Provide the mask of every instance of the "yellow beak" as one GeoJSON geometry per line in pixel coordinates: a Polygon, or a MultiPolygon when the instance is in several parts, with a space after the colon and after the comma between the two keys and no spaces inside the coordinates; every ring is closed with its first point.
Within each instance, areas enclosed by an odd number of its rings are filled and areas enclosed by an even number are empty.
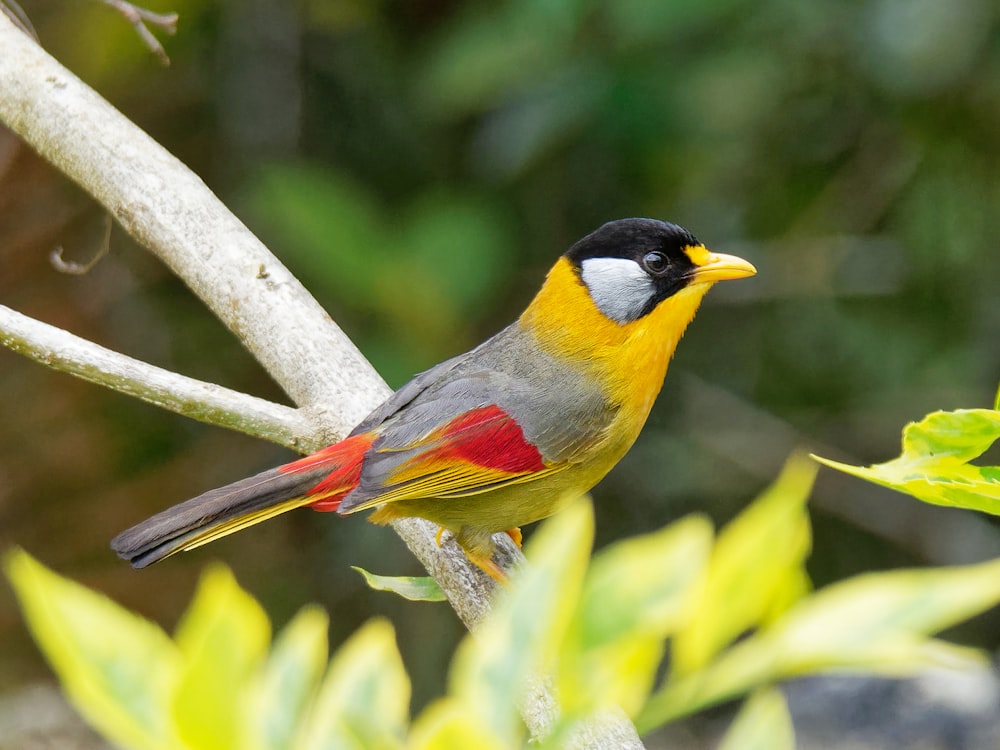
{"type": "Polygon", "coordinates": [[[693,273],[694,283],[712,283],[723,280],[743,278],[755,275],[757,271],[755,267],[747,261],[736,256],[719,253],[708,252],[704,262],[698,264],[693,273]]]}

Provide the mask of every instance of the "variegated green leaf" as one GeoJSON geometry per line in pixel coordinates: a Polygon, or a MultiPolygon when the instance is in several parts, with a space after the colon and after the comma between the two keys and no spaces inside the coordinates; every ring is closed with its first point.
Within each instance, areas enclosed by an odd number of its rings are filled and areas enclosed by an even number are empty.
{"type": "Polygon", "coordinates": [[[445,601],[446,597],[435,580],[428,576],[421,577],[401,576],[385,576],[374,574],[358,566],[351,566],[354,570],[361,574],[368,586],[375,590],[391,592],[411,601],[425,601],[434,602],[445,601]]]}
{"type": "Polygon", "coordinates": [[[1000,411],[984,409],[968,409],[949,412],[934,412],[919,422],[909,424],[904,428],[901,455],[891,461],[866,467],[854,466],[815,456],[816,460],[830,467],[889,488],[909,494],[927,503],[965,508],[1000,515],[1000,467],[975,465],[970,463],[985,452],[1000,436],[1000,411]]]}
{"type": "Polygon", "coordinates": [[[154,624],[129,612],[105,597],[60,576],[42,565],[22,550],[13,550],[5,557],[5,571],[13,586],[31,633],[59,678],[73,705],[102,735],[122,747],[146,750],[177,750],[185,747],[176,733],[169,710],[170,700],[180,680],[183,661],[179,650],[164,632],[154,624]]]}

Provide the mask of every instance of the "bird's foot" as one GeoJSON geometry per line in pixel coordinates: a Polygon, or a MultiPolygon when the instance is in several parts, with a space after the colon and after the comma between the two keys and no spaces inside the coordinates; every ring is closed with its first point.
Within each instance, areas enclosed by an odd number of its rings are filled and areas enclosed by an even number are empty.
{"type": "Polygon", "coordinates": [[[509,577],[505,570],[494,561],[491,554],[471,552],[466,550],[466,554],[470,562],[474,564],[501,585],[506,586],[509,584],[509,577]]]}
{"type": "Polygon", "coordinates": [[[520,527],[514,527],[516,528],[509,529],[505,532],[511,539],[517,547],[519,549],[521,549],[523,536],[520,527]]]}

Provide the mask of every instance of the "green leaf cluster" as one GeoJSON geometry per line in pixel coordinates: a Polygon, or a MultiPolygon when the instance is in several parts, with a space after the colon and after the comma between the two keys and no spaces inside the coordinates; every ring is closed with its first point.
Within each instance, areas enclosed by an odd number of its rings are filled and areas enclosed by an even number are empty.
{"type": "MultiPolygon", "coordinates": [[[[611,710],[624,710],[644,732],[724,700],[749,695],[723,743],[722,748],[793,748],[794,736],[784,699],[774,686],[779,680],[831,668],[853,668],[899,674],[929,665],[966,666],[982,659],[979,653],[929,636],[1000,601],[1000,560],[961,568],[869,574],[811,593],[803,565],[810,548],[810,528],[805,505],[816,469],[808,461],[795,457],[774,485],[716,535],[706,517],[692,516],[653,533],[616,543],[590,557],[595,522],[589,502],[581,500],[542,526],[526,551],[531,562],[498,597],[493,615],[461,643],[450,666],[446,693],[414,718],[409,715],[410,683],[389,624],[380,618],[367,623],[327,660],[327,614],[306,606],[271,643],[270,622],[257,602],[222,568],[209,568],[173,639],[151,623],[50,571],[20,550],[8,555],[6,567],[32,632],[77,708],[106,737],[123,748],[277,748],[496,748],[524,748],[529,732],[518,713],[525,696],[545,686],[557,697],[550,714],[530,721],[535,746],[545,749],[571,747],[583,724],[611,710]]],[[[418,598],[436,598],[435,590],[419,579],[368,578],[374,586],[418,598]]]]}
{"type": "Polygon", "coordinates": [[[194,599],[171,638],[155,625],[46,568],[21,550],[7,556],[6,569],[36,640],[57,673],[70,700],[100,733],[119,747],[153,749],[271,750],[337,748],[399,748],[408,715],[409,681],[395,644],[393,629],[385,620],[372,620],[349,639],[327,664],[327,615],[315,606],[302,609],[271,644],[271,627],[265,612],[224,567],[212,567],[204,574],[194,599]]]}
{"type": "Polygon", "coordinates": [[[908,494],[930,504],[958,507],[1000,515],[1000,466],[978,466],[972,462],[984,454],[1000,437],[1000,393],[994,409],[965,409],[933,412],[920,421],[908,424],[903,430],[901,455],[894,460],[866,467],[854,466],[819,457],[814,457],[825,465],[883,486],[908,494]]]}

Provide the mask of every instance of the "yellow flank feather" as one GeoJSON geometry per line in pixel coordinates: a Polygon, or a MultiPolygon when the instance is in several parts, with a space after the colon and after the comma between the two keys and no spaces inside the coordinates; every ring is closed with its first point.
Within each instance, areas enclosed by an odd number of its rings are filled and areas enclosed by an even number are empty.
{"type": "Polygon", "coordinates": [[[244,516],[236,517],[216,526],[206,527],[203,534],[197,536],[171,552],[167,556],[183,551],[191,550],[284,513],[295,508],[316,502],[317,498],[313,496],[294,498],[281,503],[244,516]]]}
{"type": "Polygon", "coordinates": [[[425,498],[451,498],[466,497],[541,478],[560,471],[565,467],[557,466],[534,472],[511,473],[479,466],[472,463],[464,463],[437,471],[428,471],[426,465],[421,465],[424,473],[415,475],[404,485],[390,488],[370,500],[350,509],[351,514],[369,509],[378,505],[425,498]]]}

